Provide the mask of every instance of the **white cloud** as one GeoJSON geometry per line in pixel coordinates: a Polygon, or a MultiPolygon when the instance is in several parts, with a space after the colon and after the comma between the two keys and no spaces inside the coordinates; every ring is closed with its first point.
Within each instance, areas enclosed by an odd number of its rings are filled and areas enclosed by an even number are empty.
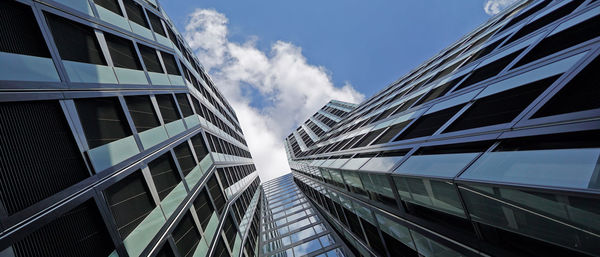
{"type": "Polygon", "coordinates": [[[518,1],[519,0],[487,0],[487,1],[484,5],[484,11],[489,15],[493,15],[497,14],[505,8],[509,6],[518,1]]]}
{"type": "Polygon", "coordinates": [[[184,36],[210,74],[212,79],[235,109],[262,180],[266,181],[289,172],[289,168],[283,144],[284,138],[297,126],[331,99],[346,101],[357,103],[363,100],[364,96],[358,92],[349,84],[338,86],[334,85],[328,72],[324,67],[308,64],[301,48],[288,42],[278,41],[272,44],[268,53],[259,50],[256,46],[257,37],[253,37],[242,43],[228,41],[227,17],[212,9],[196,9],[189,17],[184,36]],[[253,96],[263,100],[260,104],[253,104],[253,96]]]}

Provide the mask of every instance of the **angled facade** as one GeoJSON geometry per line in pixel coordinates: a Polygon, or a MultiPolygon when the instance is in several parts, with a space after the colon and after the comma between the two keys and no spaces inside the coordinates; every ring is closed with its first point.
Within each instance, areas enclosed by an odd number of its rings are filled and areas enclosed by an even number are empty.
{"type": "Polygon", "coordinates": [[[261,211],[262,223],[260,245],[261,256],[289,257],[300,256],[336,257],[353,256],[340,238],[302,192],[294,182],[291,173],[263,183],[264,202],[261,211]]]}
{"type": "Polygon", "coordinates": [[[349,113],[357,106],[355,104],[334,100],[329,102],[302,124],[286,138],[286,142],[289,142],[284,146],[289,147],[288,152],[294,157],[305,151],[310,147],[313,147],[315,143],[329,131],[349,113]]]}
{"type": "Polygon", "coordinates": [[[257,256],[262,195],[259,179],[235,112],[213,83],[159,4],[154,0],[7,0],[0,3],[0,257],[97,256],[257,256]]]}
{"type": "MultiPolygon", "coordinates": [[[[600,100],[600,73],[600,1],[567,1],[536,0],[518,2],[350,111],[314,142],[308,142],[296,132],[284,139],[295,183],[343,239],[350,250],[358,256],[600,256],[600,100]]],[[[317,132],[309,128],[309,135],[317,132]]]]}

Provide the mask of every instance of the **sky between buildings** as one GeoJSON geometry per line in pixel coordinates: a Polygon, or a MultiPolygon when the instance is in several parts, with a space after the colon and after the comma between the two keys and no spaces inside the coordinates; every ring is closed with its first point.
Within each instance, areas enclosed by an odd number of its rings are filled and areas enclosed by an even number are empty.
{"type": "Polygon", "coordinates": [[[262,180],[266,181],[290,172],[282,141],[290,132],[331,99],[358,103],[382,89],[484,22],[494,14],[517,0],[373,0],[369,1],[349,0],[311,0],[297,1],[275,0],[170,0],[161,2],[162,6],[193,49],[215,83],[235,109],[262,180]]]}

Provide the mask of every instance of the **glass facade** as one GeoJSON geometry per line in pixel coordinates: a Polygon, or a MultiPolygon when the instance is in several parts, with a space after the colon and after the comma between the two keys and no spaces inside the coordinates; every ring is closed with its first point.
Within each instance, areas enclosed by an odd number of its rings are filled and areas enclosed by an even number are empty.
{"type": "Polygon", "coordinates": [[[123,256],[258,256],[262,193],[259,179],[235,112],[212,81],[181,35],[164,12],[160,4],[153,0],[50,0],[38,1],[7,0],[0,3],[0,160],[0,256],[14,257],[81,256],[108,257],[123,256]]]}
{"type": "Polygon", "coordinates": [[[600,194],[600,122],[599,87],[593,86],[600,77],[596,71],[600,66],[600,41],[597,26],[600,19],[600,2],[587,0],[571,1],[534,0],[517,2],[364,102],[356,105],[337,119],[326,121],[329,103],[300,127],[303,133],[317,136],[307,140],[296,131],[284,140],[294,180],[303,193],[337,232],[353,254],[358,256],[600,256],[600,234],[598,229],[600,194]],[[320,123],[331,124],[321,133],[320,123]]]}
{"type": "Polygon", "coordinates": [[[262,208],[261,246],[262,256],[292,257],[309,256],[315,256],[340,257],[347,256],[347,251],[343,243],[331,229],[329,224],[320,216],[307,198],[295,184],[292,175],[289,174],[263,183],[264,201],[262,208]]]}

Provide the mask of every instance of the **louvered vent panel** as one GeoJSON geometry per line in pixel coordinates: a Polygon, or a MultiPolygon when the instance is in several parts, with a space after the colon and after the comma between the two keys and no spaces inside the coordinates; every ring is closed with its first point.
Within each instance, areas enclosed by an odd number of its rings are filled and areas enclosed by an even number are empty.
{"type": "Polygon", "coordinates": [[[37,102],[13,102],[0,104],[0,198],[10,215],[54,194],[90,176],[58,102],[54,101],[39,101],[37,102]]]}
{"type": "Polygon", "coordinates": [[[92,28],[77,22],[72,21],[53,14],[46,13],[47,20],[60,55],[62,59],[72,61],[103,65],[107,64],[98,42],[95,34],[92,28]]]}
{"type": "Polygon", "coordinates": [[[0,36],[0,51],[6,52],[43,57],[50,57],[50,54],[32,11],[31,7],[14,1],[0,1],[0,36]],[[20,22],[13,22],[18,20],[20,22]]]}
{"type": "Polygon", "coordinates": [[[140,169],[132,174],[109,187],[109,188],[105,190],[106,199],[115,221],[120,235],[124,240],[148,215],[154,209],[155,205],[151,198],[150,194],[140,169]]]}
{"type": "Polygon", "coordinates": [[[94,0],[94,2],[98,5],[122,16],[122,14],[121,9],[117,1],[118,0],[94,0]]]}
{"type": "Polygon", "coordinates": [[[83,256],[90,257],[106,257],[114,250],[114,246],[95,204],[91,200],[70,211],[19,241],[13,245],[13,249],[17,257],[79,257],[83,256]]]}
{"type": "Polygon", "coordinates": [[[172,236],[176,246],[181,256],[187,257],[193,255],[194,250],[197,246],[201,238],[201,237],[196,227],[193,219],[189,211],[182,219],[173,231],[172,236]]]}
{"type": "Polygon", "coordinates": [[[220,187],[216,178],[216,176],[212,176],[209,180],[207,184],[209,188],[210,195],[212,196],[214,203],[219,213],[221,213],[223,209],[225,206],[226,200],[224,195],[220,187]]]}
{"type": "Polygon", "coordinates": [[[157,116],[149,96],[145,95],[140,95],[138,96],[129,96],[125,97],[126,103],[133,121],[138,133],[160,126],[160,123],[157,116]]]}

